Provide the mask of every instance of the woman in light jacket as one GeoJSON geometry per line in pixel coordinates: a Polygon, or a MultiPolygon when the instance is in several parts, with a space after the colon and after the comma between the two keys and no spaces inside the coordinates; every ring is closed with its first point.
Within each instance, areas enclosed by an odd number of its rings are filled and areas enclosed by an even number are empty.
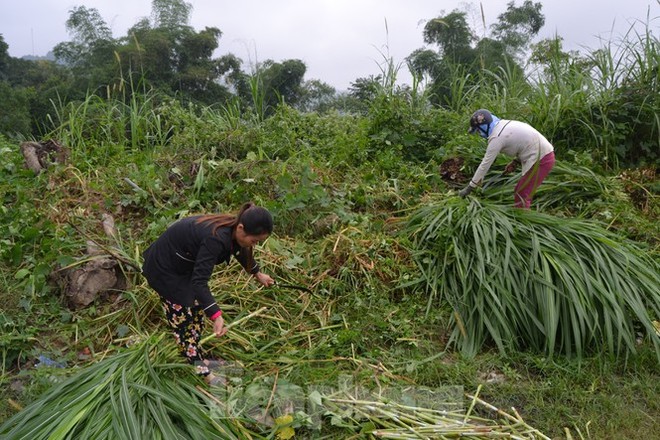
{"type": "Polygon", "coordinates": [[[502,153],[515,159],[505,167],[505,174],[513,172],[522,163],[522,176],[515,188],[514,193],[515,206],[526,209],[530,207],[534,191],[543,181],[555,164],[554,147],[544,136],[531,126],[523,122],[512,120],[501,120],[483,108],[473,114],[470,121],[470,133],[477,133],[488,141],[486,152],[482,161],[468,185],[458,193],[461,197],[465,197],[480,184],[499,153],[502,153]]]}

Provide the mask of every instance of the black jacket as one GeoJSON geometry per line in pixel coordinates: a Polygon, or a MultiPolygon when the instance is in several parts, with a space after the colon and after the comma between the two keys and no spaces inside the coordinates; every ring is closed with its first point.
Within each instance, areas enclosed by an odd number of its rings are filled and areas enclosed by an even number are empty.
{"type": "Polygon", "coordinates": [[[253,267],[247,269],[247,255],[232,238],[232,227],[220,227],[213,235],[212,230],[213,226],[207,223],[195,223],[199,216],[183,218],[173,224],[153,243],[144,252],[143,273],[151,287],[162,297],[174,303],[190,308],[197,302],[209,317],[220,310],[211,293],[208,284],[215,265],[224,262],[229,264],[232,254],[245,269],[254,274],[259,271],[259,267],[255,262],[253,267]]]}

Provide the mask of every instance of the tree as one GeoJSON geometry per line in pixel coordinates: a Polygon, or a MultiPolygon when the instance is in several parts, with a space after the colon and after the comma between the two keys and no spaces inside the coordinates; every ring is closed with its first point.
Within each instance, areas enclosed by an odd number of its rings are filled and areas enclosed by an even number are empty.
{"type": "Polygon", "coordinates": [[[554,71],[560,74],[566,71],[570,64],[580,58],[579,52],[573,51],[565,52],[563,49],[563,38],[556,36],[555,38],[549,39],[545,39],[533,45],[530,57],[530,62],[543,68],[543,73],[547,75],[552,75],[554,71]]]}
{"type": "Polygon", "coordinates": [[[118,44],[113,38],[109,28],[96,9],[81,6],[72,8],[69,18],[66,23],[67,30],[73,37],[73,41],[60,43],[53,49],[56,59],[70,67],[75,75],[80,93],[84,95],[87,90],[102,90],[115,79],[117,74],[115,60],[115,52],[118,44]]]}
{"type": "Polygon", "coordinates": [[[54,53],[57,59],[71,66],[78,66],[89,65],[93,56],[95,51],[113,41],[112,35],[110,29],[100,15],[97,9],[93,8],[88,9],[84,6],[79,6],[72,9],[66,24],[67,31],[72,35],[73,41],[58,44],[54,49],[54,53]]]}
{"type": "Polygon", "coordinates": [[[153,29],[147,19],[144,19],[129,29],[126,41],[118,50],[122,73],[143,80],[151,86],[168,94],[173,93],[173,86],[176,77],[174,49],[172,45],[172,40],[165,29],[153,29]]]}
{"type": "Polygon", "coordinates": [[[545,23],[545,18],[542,13],[542,3],[534,3],[530,0],[525,0],[522,6],[516,8],[514,0],[508,3],[506,11],[498,16],[499,22],[492,26],[492,30],[493,36],[503,44],[509,54],[513,56],[520,55],[523,50],[527,49],[533,37],[536,36],[545,23]]]}
{"type": "Polygon", "coordinates": [[[437,78],[442,68],[442,56],[435,51],[427,49],[417,49],[406,58],[408,67],[411,73],[420,79],[425,77],[431,80],[437,78]]]}
{"type": "Polygon", "coordinates": [[[309,112],[314,111],[323,112],[333,107],[336,95],[336,89],[328,84],[316,79],[307,81],[302,84],[299,102],[297,108],[304,112],[309,112]]]}
{"type": "Polygon", "coordinates": [[[437,52],[426,48],[417,49],[406,58],[410,71],[419,78],[425,77],[429,79],[429,89],[431,102],[437,105],[460,102],[454,94],[456,89],[464,90],[484,79],[483,71],[504,71],[516,76],[524,71],[515,59],[529,44],[531,40],[538,32],[544,23],[540,4],[526,0],[522,7],[516,7],[514,2],[510,2],[506,12],[498,16],[499,22],[492,26],[493,38],[486,37],[478,39],[468,25],[465,12],[455,10],[446,15],[434,18],[426,23],[423,31],[424,43],[438,46],[437,52]],[[457,83],[455,80],[458,73],[463,79],[457,83]]]}
{"type": "Polygon", "coordinates": [[[517,63],[513,56],[512,56],[507,52],[507,48],[503,42],[489,38],[482,38],[477,44],[475,50],[477,57],[478,66],[482,69],[487,69],[491,71],[508,66],[513,66],[518,72],[522,72],[522,68],[517,63]]]}
{"type": "Polygon", "coordinates": [[[281,63],[270,62],[266,63],[266,68],[261,73],[266,91],[266,99],[267,103],[274,106],[280,99],[290,105],[294,105],[298,103],[301,95],[301,88],[306,70],[306,66],[301,60],[295,59],[286,60],[281,63]]]}
{"type": "Polygon", "coordinates": [[[66,68],[48,60],[30,60],[10,57],[8,53],[8,47],[0,34],[0,132],[10,136],[16,136],[24,138],[43,132],[43,124],[47,119],[47,115],[53,111],[52,102],[57,102],[59,96],[65,96],[69,94],[71,89],[71,78],[66,68]]]}
{"type": "Polygon", "coordinates": [[[217,28],[208,28],[198,33],[191,32],[184,37],[181,42],[178,69],[178,83],[174,88],[189,95],[196,100],[209,104],[221,101],[223,102],[230,98],[230,94],[227,88],[219,83],[220,78],[231,70],[239,67],[240,63],[235,63],[235,56],[226,56],[219,59],[213,59],[212,54],[218,46],[218,41],[222,32],[217,28]]]}
{"type": "Polygon", "coordinates": [[[471,44],[477,39],[467,23],[465,12],[455,10],[444,16],[437,17],[427,22],[423,31],[424,42],[438,46],[437,52],[427,49],[417,49],[405,59],[412,73],[420,78],[425,77],[429,79],[429,93],[431,102],[437,105],[443,104],[451,99],[451,83],[452,73],[458,68],[465,70],[469,73],[477,68],[477,53],[471,44]]]}
{"type": "Polygon", "coordinates": [[[152,14],[153,26],[156,28],[164,28],[170,30],[189,27],[191,13],[193,8],[191,4],[181,0],[152,0],[152,14]]]}
{"type": "Polygon", "coordinates": [[[12,60],[8,53],[8,45],[4,42],[4,38],[0,33],[0,134],[11,136],[19,134],[28,134],[30,131],[30,126],[29,103],[30,93],[21,87],[15,87],[11,82],[13,75],[11,70],[12,60]]]}
{"type": "Polygon", "coordinates": [[[271,114],[281,101],[291,106],[296,106],[303,95],[302,85],[307,66],[299,59],[290,59],[279,63],[272,60],[267,60],[259,64],[253,74],[232,74],[232,81],[240,97],[246,105],[250,106],[260,115],[265,116],[271,114]]]}
{"type": "Polygon", "coordinates": [[[374,76],[370,75],[369,77],[363,78],[358,78],[349,85],[349,95],[361,102],[365,103],[367,108],[369,107],[376,97],[381,87],[382,79],[381,75],[374,76]]]}
{"type": "Polygon", "coordinates": [[[473,34],[466,21],[466,12],[454,11],[443,17],[438,17],[429,21],[425,26],[423,32],[424,42],[428,44],[434,44],[438,46],[440,54],[445,61],[463,64],[468,64],[474,60],[474,52],[471,44],[475,39],[473,34]]]}
{"type": "Polygon", "coordinates": [[[6,81],[0,81],[0,133],[12,137],[26,138],[31,132],[31,121],[29,109],[29,101],[34,92],[24,88],[14,89],[6,81]]]}
{"type": "Polygon", "coordinates": [[[8,50],[8,46],[4,40],[3,34],[0,34],[0,81],[6,78],[7,66],[9,58],[8,50]]]}
{"type": "Polygon", "coordinates": [[[218,28],[208,27],[198,32],[188,25],[192,6],[180,0],[153,0],[152,5],[152,20],[144,19],[140,21],[129,30],[128,35],[118,52],[124,74],[130,73],[133,78],[138,78],[144,83],[167,94],[177,94],[186,99],[190,99],[207,104],[226,101],[232,95],[227,87],[221,84],[223,76],[240,67],[240,61],[231,54],[215,60],[212,55],[218,47],[222,32],[218,28]]]}

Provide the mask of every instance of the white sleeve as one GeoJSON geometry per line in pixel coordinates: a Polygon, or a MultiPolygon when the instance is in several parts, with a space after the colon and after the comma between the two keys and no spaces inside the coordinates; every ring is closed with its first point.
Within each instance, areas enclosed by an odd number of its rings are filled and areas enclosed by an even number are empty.
{"type": "Polygon", "coordinates": [[[486,152],[479,166],[469,184],[470,186],[475,187],[480,184],[483,179],[500,152],[504,143],[504,137],[495,137],[489,140],[486,152]]]}

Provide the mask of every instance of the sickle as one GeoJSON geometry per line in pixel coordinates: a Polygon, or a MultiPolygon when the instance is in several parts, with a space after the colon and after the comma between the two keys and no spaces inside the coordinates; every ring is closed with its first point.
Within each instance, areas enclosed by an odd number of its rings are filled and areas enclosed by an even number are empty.
{"type": "Polygon", "coordinates": [[[304,291],[311,294],[312,292],[309,288],[302,286],[298,285],[286,284],[282,284],[278,282],[274,284],[276,287],[293,289],[297,290],[304,291]]]}

